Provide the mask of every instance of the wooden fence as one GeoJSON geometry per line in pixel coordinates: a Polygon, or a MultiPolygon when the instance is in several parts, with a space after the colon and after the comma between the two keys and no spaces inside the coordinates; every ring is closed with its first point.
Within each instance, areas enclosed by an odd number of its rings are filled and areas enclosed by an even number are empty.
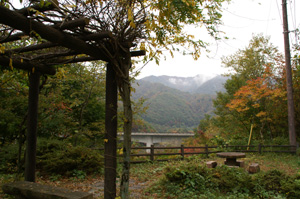
{"type": "MultiPolygon", "coordinates": [[[[192,155],[202,155],[206,157],[210,154],[221,152],[232,152],[257,153],[261,154],[266,152],[281,153],[287,153],[296,154],[299,147],[299,143],[295,146],[289,145],[264,145],[261,144],[257,145],[234,145],[212,146],[207,145],[203,146],[186,146],[182,145],[177,147],[171,147],[157,146],[151,145],[151,147],[131,147],[131,163],[140,163],[156,161],[182,160],[186,157],[192,155]]],[[[97,150],[104,151],[103,147],[102,149],[94,149],[97,150]]],[[[121,153],[117,155],[122,156],[121,153]]]]}
{"type": "Polygon", "coordinates": [[[208,157],[209,154],[227,151],[241,152],[248,153],[259,153],[261,154],[266,152],[281,153],[289,153],[296,154],[299,145],[295,146],[287,145],[264,145],[261,144],[257,145],[249,145],[251,146],[245,145],[236,146],[231,145],[217,146],[207,146],[209,145],[193,147],[187,146],[182,145],[178,147],[164,147],[151,145],[151,147],[132,147],[132,153],[131,155],[132,159],[131,163],[141,163],[151,161],[159,161],[178,160],[182,160],[186,157],[191,155],[195,155],[199,154],[208,157]],[[139,159],[138,157],[143,157],[143,159],[139,159]]]}

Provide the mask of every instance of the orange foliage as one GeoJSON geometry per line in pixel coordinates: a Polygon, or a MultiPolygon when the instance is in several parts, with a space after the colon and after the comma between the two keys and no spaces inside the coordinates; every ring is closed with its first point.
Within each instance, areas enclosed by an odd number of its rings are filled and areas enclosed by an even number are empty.
{"type": "Polygon", "coordinates": [[[252,79],[247,81],[245,86],[241,87],[234,95],[234,99],[230,101],[231,102],[226,105],[230,110],[234,110],[240,113],[250,111],[253,115],[261,120],[271,120],[270,112],[270,108],[276,104],[281,102],[286,99],[286,92],[283,86],[277,82],[278,80],[277,78],[271,70],[269,66],[265,67],[265,72],[262,77],[257,77],[256,79],[252,79]]]}

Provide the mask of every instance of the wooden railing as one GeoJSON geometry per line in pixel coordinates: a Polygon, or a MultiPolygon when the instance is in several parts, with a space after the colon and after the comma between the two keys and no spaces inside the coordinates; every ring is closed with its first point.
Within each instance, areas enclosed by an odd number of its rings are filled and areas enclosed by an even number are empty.
{"type": "Polygon", "coordinates": [[[258,145],[235,145],[213,146],[207,146],[209,145],[195,147],[187,146],[182,145],[178,147],[164,147],[151,145],[151,147],[132,147],[132,153],[131,155],[132,159],[131,163],[139,163],[151,161],[159,161],[178,160],[182,160],[186,157],[191,155],[195,155],[199,154],[208,157],[209,154],[227,151],[243,152],[248,153],[259,153],[261,154],[266,152],[281,153],[289,153],[296,154],[299,145],[295,146],[287,145],[264,145],[260,144],[258,145]],[[137,157],[145,157],[141,160],[137,159],[137,157]]]}
{"type": "MultiPolygon", "coordinates": [[[[296,154],[299,147],[299,143],[295,146],[289,145],[264,145],[261,144],[257,145],[233,145],[211,146],[206,145],[204,146],[186,146],[182,145],[177,147],[167,147],[157,146],[151,145],[151,147],[131,147],[131,156],[132,158],[131,163],[139,163],[155,161],[181,160],[184,160],[185,157],[192,155],[202,155],[206,157],[214,153],[232,151],[236,152],[253,153],[260,153],[260,154],[268,152],[279,153],[289,153],[296,154]],[[141,159],[138,157],[144,157],[141,159]]],[[[102,151],[105,149],[97,149],[102,151]]],[[[121,156],[121,154],[118,155],[121,156]]]]}

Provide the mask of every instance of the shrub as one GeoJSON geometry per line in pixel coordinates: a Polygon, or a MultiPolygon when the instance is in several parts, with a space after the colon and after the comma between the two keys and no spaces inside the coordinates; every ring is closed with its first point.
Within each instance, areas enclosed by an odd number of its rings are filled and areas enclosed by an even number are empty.
{"type": "Polygon", "coordinates": [[[13,144],[9,145],[6,145],[0,149],[0,173],[13,173],[17,172],[17,168],[18,150],[18,144],[13,144]]]}
{"type": "Polygon", "coordinates": [[[164,171],[164,178],[163,178],[149,190],[153,192],[160,193],[161,198],[259,198],[263,199],[274,198],[289,198],[294,199],[299,198],[300,192],[300,176],[289,176],[277,170],[271,170],[267,172],[260,171],[260,173],[251,175],[241,168],[232,168],[225,166],[219,166],[214,169],[208,169],[204,164],[200,164],[192,161],[187,162],[182,162],[178,164],[168,165],[164,171]],[[214,197],[206,197],[209,195],[214,197]]]}
{"type": "Polygon", "coordinates": [[[63,175],[72,176],[74,170],[82,171],[88,174],[98,172],[103,168],[103,159],[101,155],[97,151],[81,146],[77,146],[75,147],[71,145],[67,145],[63,150],[51,150],[42,154],[37,157],[37,167],[41,172],[54,174],[59,174],[63,175]]]}
{"type": "Polygon", "coordinates": [[[275,191],[280,191],[281,187],[281,181],[286,179],[288,177],[280,171],[278,170],[271,170],[269,171],[268,171],[262,175],[262,180],[264,187],[266,190],[275,191]]]}
{"type": "MultiPolygon", "coordinates": [[[[37,148],[37,168],[41,173],[55,175],[61,175],[74,176],[74,171],[81,171],[87,174],[98,172],[103,168],[103,157],[100,153],[96,151],[83,146],[77,146],[75,147],[68,143],[64,141],[53,139],[38,139],[37,148]]],[[[13,143],[4,147],[0,150],[0,173],[16,173],[17,169],[18,148],[18,144],[13,143]]]]}

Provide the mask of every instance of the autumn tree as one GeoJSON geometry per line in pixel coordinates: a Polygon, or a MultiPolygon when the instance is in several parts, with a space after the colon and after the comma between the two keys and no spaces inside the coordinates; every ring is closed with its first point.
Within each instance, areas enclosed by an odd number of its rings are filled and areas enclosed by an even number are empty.
{"type": "Polygon", "coordinates": [[[243,86],[234,94],[234,98],[226,105],[230,111],[236,111],[241,117],[248,118],[249,122],[254,125],[256,129],[259,129],[260,136],[263,141],[265,132],[269,132],[271,139],[276,136],[280,136],[285,134],[286,126],[286,121],[282,119],[286,117],[286,104],[282,102],[286,101],[286,93],[285,89],[281,83],[282,79],[276,78],[274,74],[269,71],[270,67],[267,66],[264,73],[262,77],[258,77],[255,79],[251,79],[247,81],[245,86],[243,86]]]}
{"type": "MultiPolygon", "coordinates": [[[[224,84],[226,92],[217,94],[217,98],[214,101],[215,112],[217,116],[216,126],[221,127],[225,134],[238,137],[247,134],[250,130],[251,123],[255,120],[262,122],[262,118],[266,119],[264,113],[266,106],[266,99],[279,95],[277,99],[282,99],[281,95],[284,91],[282,89],[283,82],[279,77],[282,73],[283,58],[276,48],[270,43],[268,38],[259,35],[253,37],[248,47],[239,50],[234,54],[223,59],[223,65],[231,70],[230,79],[224,84]],[[282,90],[272,91],[274,88],[282,90]],[[262,95],[257,95],[257,91],[262,95]],[[244,103],[245,106],[240,106],[244,103]],[[257,115],[261,117],[256,117],[257,115]]],[[[261,123],[258,128],[262,128],[261,123]]]]}

